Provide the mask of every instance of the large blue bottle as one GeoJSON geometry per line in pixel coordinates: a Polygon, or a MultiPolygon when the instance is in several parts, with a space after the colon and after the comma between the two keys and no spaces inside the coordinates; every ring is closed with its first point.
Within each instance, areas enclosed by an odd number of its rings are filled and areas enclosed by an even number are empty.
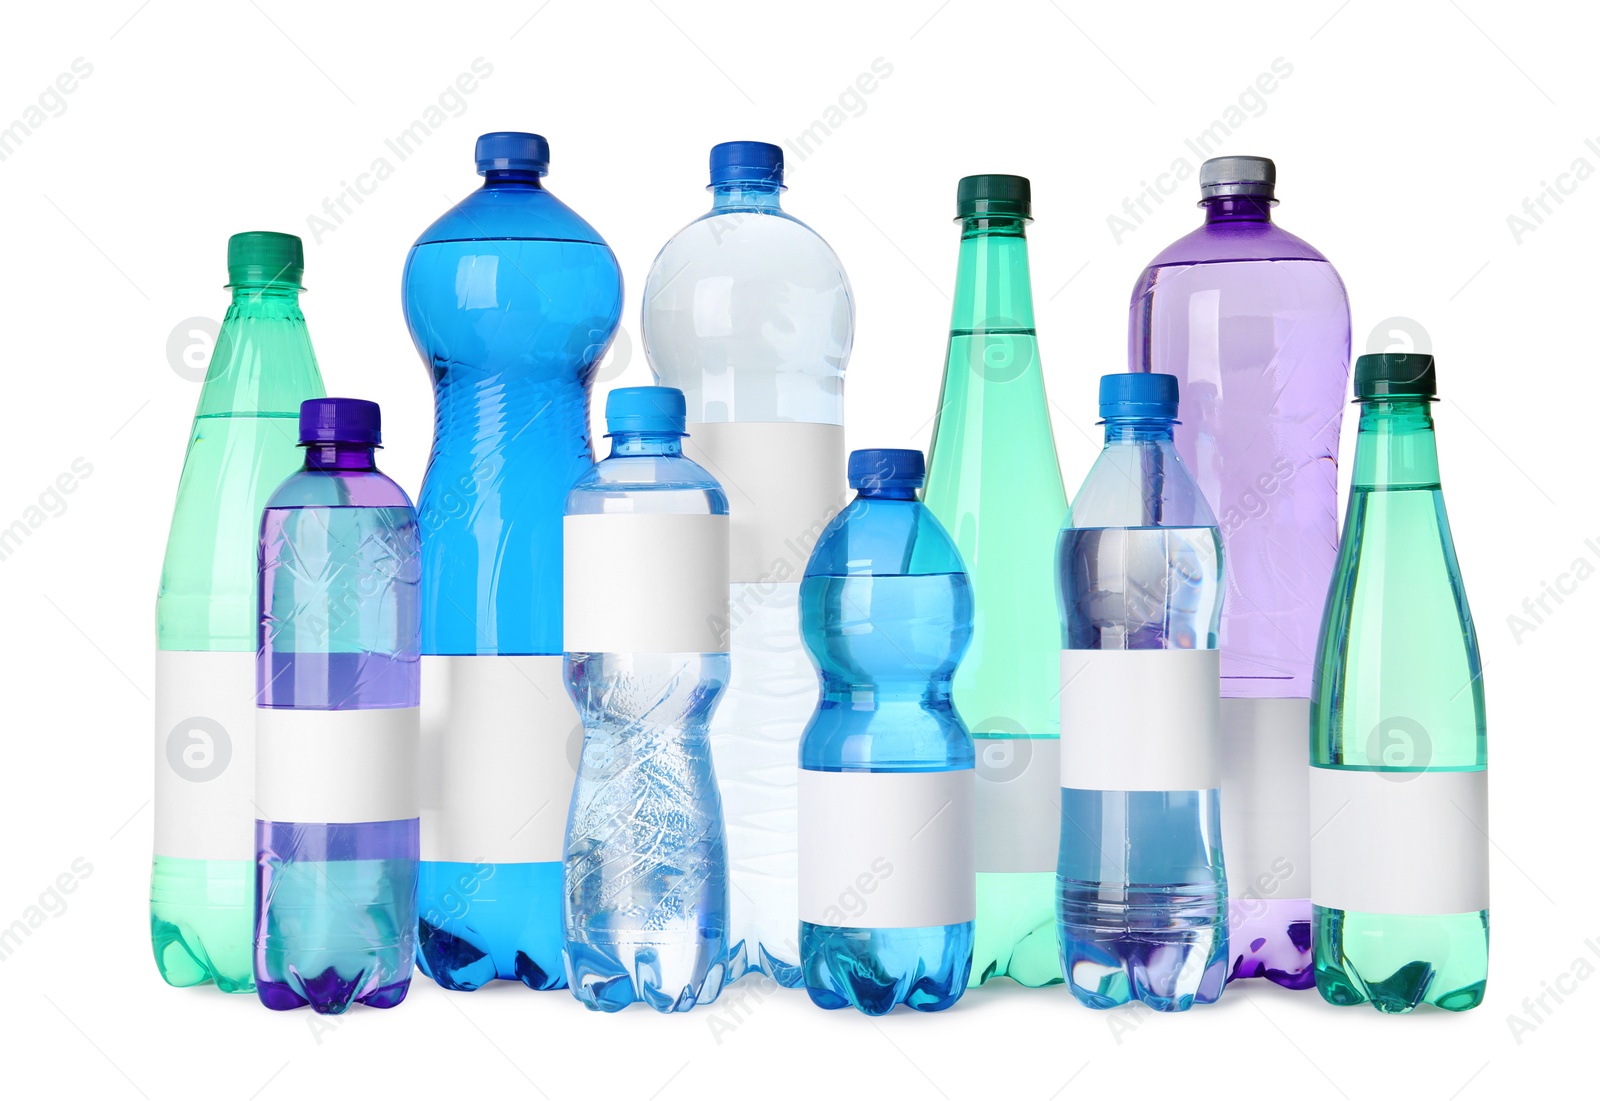
{"type": "Polygon", "coordinates": [[[806,568],[800,592],[802,630],[821,680],[821,701],[801,740],[799,791],[800,952],[804,983],[813,1002],[830,1010],[852,1005],[871,1016],[886,1013],[899,1003],[924,1012],[945,1009],[961,998],[971,971],[976,898],[973,741],[951,701],[951,679],[972,637],[973,596],[958,549],[938,521],[915,497],[925,475],[920,451],[884,449],[852,452],[848,463],[849,483],[859,493],[826,528],[806,568]]]}
{"type": "Polygon", "coordinates": [[[1226,979],[1228,958],[1227,891],[1220,830],[1219,673],[1217,634],[1223,593],[1221,539],[1211,508],[1178,457],[1173,441],[1179,389],[1172,374],[1105,375],[1099,389],[1106,445],[1087,477],[1058,542],[1058,592],[1062,625],[1062,778],[1057,913],[1063,975],[1077,1000],[1096,1009],[1137,1001],[1164,1012],[1216,1000],[1226,979]]]}
{"type": "Polygon", "coordinates": [[[719,484],[706,470],[682,454],[686,405],[681,391],[663,386],[612,389],[605,408],[612,453],[578,481],[568,498],[564,527],[566,684],[584,724],[582,753],[567,825],[564,912],[567,980],[576,998],[591,1010],[616,1011],[639,1000],[662,1012],[684,1011],[715,1000],[728,978],[744,971],[742,953],[730,959],[728,936],[729,885],[726,834],[710,744],[711,717],[728,682],[728,501],[719,484]]]}
{"type": "Polygon", "coordinates": [[[560,905],[562,834],[579,741],[578,721],[562,682],[562,513],[566,492],[593,461],[588,428],[589,385],[619,323],[623,282],[614,255],[596,231],[544,188],[549,146],[538,134],[490,133],[478,139],[475,159],[484,184],[425,231],[408,254],[402,296],[411,334],[430,371],[436,399],[435,442],[419,500],[422,552],[424,710],[422,868],[419,890],[419,962],[424,972],[449,989],[474,989],[495,978],[518,980],[537,990],[562,986],[560,905]]]}

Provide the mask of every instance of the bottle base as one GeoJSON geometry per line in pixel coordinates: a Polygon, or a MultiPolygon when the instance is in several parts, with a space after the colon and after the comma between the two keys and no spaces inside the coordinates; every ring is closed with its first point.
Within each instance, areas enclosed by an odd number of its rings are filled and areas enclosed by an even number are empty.
{"type": "Polygon", "coordinates": [[[210,984],[227,993],[249,993],[255,990],[252,957],[255,868],[252,861],[211,861],[158,856],[153,860],[151,886],[151,942],[156,965],[163,980],[171,986],[183,988],[210,984]]]}
{"type": "Polygon", "coordinates": [[[973,965],[968,988],[977,987],[994,978],[1008,978],[1031,989],[1063,983],[1054,909],[1055,872],[977,873],[977,907],[974,934],[973,965]]]}
{"type": "Polygon", "coordinates": [[[1311,903],[1304,899],[1278,899],[1234,898],[1229,901],[1229,941],[1233,958],[1227,982],[1260,978],[1290,990],[1308,990],[1316,984],[1313,964],[1311,903]]]}
{"type": "Polygon", "coordinates": [[[1369,1004],[1382,1013],[1406,1013],[1423,1004],[1458,1013],[1477,1007],[1485,998],[1489,933],[1488,910],[1450,915],[1397,915],[1362,913],[1315,906],[1315,984],[1326,1002],[1341,1006],[1369,1004]]]}
{"type": "Polygon", "coordinates": [[[579,1002],[591,1011],[617,1012],[639,1001],[662,1013],[684,1012],[714,1002],[731,976],[747,969],[742,942],[731,956],[721,938],[703,938],[686,953],[678,945],[668,946],[631,941],[625,943],[567,942],[564,953],[567,985],[579,1002]],[[670,955],[672,964],[689,964],[669,968],[678,974],[667,976],[660,957],[670,955]]]}
{"type": "Polygon", "coordinates": [[[393,1008],[403,1001],[408,991],[411,979],[409,971],[403,978],[369,990],[371,976],[362,971],[347,979],[340,975],[337,968],[330,967],[314,977],[293,976],[287,981],[264,978],[257,979],[257,992],[263,1005],[270,1009],[284,1011],[308,1006],[320,1015],[340,1015],[357,1004],[377,1009],[393,1008]]]}
{"type": "Polygon", "coordinates": [[[447,991],[473,991],[495,980],[519,982],[533,990],[561,989],[567,985],[561,954],[562,864],[558,862],[499,864],[428,861],[421,865],[418,894],[418,968],[447,991]]]}
{"type": "Polygon", "coordinates": [[[899,1004],[924,1013],[950,1008],[966,990],[972,966],[973,922],[918,928],[878,929],[823,926],[801,921],[800,940],[803,973],[807,992],[814,1004],[827,1010],[853,1007],[870,1016],[884,1015],[899,1004]]]}

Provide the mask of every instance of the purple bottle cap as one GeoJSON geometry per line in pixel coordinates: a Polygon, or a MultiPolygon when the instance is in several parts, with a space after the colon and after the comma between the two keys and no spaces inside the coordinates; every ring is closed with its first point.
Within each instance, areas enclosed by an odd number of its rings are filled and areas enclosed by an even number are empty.
{"type": "Polygon", "coordinates": [[[381,415],[378,403],[361,399],[332,397],[302,401],[299,417],[299,436],[301,444],[343,443],[371,447],[381,446],[381,415]]]}

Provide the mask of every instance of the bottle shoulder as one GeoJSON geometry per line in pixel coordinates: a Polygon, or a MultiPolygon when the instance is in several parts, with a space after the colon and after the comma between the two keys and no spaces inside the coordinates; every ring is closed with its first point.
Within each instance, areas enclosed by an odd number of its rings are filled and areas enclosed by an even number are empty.
{"type": "Polygon", "coordinates": [[[665,243],[653,262],[645,286],[646,308],[653,296],[682,281],[686,273],[691,279],[713,277],[720,273],[742,273],[758,262],[767,273],[781,274],[785,280],[819,288],[834,285],[849,294],[849,279],[835,251],[813,228],[781,210],[737,209],[708,211],[682,228],[665,243]]]}
{"type": "Polygon", "coordinates": [[[819,538],[805,569],[804,578],[867,576],[885,577],[965,574],[965,569],[958,547],[932,511],[916,500],[862,498],[857,496],[831,520],[819,538]]]}
{"type": "Polygon", "coordinates": [[[728,509],[727,496],[715,478],[699,464],[682,455],[624,455],[609,457],[597,463],[575,483],[567,496],[565,514],[569,516],[622,513],[727,515],[728,509]]]}
{"type": "Polygon", "coordinates": [[[1272,222],[1222,222],[1205,223],[1171,243],[1149,262],[1147,269],[1176,265],[1258,260],[1305,260],[1332,265],[1324,254],[1303,239],[1272,222]]]}
{"type": "Polygon", "coordinates": [[[405,490],[385,474],[376,470],[352,471],[301,469],[288,477],[272,494],[265,507],[269,509],[310,508],[327,507],[398,508],[413,510],[414,506],[405,490]]]}
{"type": "Polygon", "coordinates": [[[444,241],[501,239],[541,239],[571,241],[608,247],[605,241],[589,223],[550,192],[542,188],[478,188],[434,221],[419,237],[413,247],[444,241]]]}
{"type": "Polygon", "coordinates": [[[1082,528],[1141,527],[1217,528],[1217,520],[1207,500],[1171,441],[1153,442],[1125,442],[1108,444],[1095,461],[1073,501],[1068,526],[1082,528]]]}

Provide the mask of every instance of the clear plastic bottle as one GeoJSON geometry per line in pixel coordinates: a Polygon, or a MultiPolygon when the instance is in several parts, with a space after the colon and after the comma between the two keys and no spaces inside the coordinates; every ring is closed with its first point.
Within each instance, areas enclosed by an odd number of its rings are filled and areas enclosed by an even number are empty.
{"type": "Polygon", "coordinates": [[[800,590],[806,643],[822,679],[821,700],[802,740],[800,782],[800,946],[805,985],[813,1003],[829,1010],[852,1006],[872,1016],[886,1013],[899,1003],[924,1012],[946,1009],[962,997],[972,968],[975,906],[974,745],[951,700],[951,679],[972,637],[973,595],[958,549],[938,521],[915,497],[925,473],[919,450],[858,450],[850,456],[849,477],[859,495],[830,523],[808,564],[800,590]]]}
{"type": "Polygon", "coordinates": [[[1211,510],[1172,445],[1179,389],[1174,376],[1148,373],[1104,376],[1099,391],[1106,444],[1075,499],[1071,521],[1060,533],[1058,556],[1061,623],[1061,817],[1057,909],[1063,974],[1075,998],[1092,1008],[1110,1008],[1136,1000],[1159,1011],[1181,1010],[1219,998],[1228,973],[1227,887],[1220,825],[1217,628],[1223,597],[1222,545],[1211,510]]]}
{"type": "Polygon", "coordinates": [[[323,394],[323,385],[300,305],[304,253],[298,236],[271,232],[236,233],[228,241],[228,282],[232,295],[199,397],[166,547],[158,595],[155,706],[155,839],[150,892],[151,937],[157,966],[166,982],[181,987],[213,982],[224,992],[248,992],[254,988],[251,957],[254,866],[252,839],[255,751],[256,556],[262,509],[275,488],[300,465],[295,422],[302,401],[323,394]]]}
{"type": "Polygon", "coordinates": [[[404,491],[375,467],[374,449],[381,445],[379,406],[359,399],[321,398],[302,404],[299,429],[306,464],[273,493],[261,520],[256,803],[257,862],[255,968],[258,997],[271,1009],[311,1006],[317,1013],[340,1014],[356,1003],[388,1009],[406,997],[415,955],[419,831],[420,551],[415,511],[404,491]]]}
{"type": "Polygon", "coordinates": [[[727,500],[715,479],[683,454],[684,395],[665,386],[612,389],[605,408],[612,453],[577,481],[568,498],[564,524],[566,684],[584,726],[583,746],[568,817],[564,871],[564,952],[567,983],[579,1001],[591,1010],[616,1011],[638,1000],[666,1013],[712,1002],[744,962],[729,955],[726,834],[708,731],[712,715],[727,682],[727,500]]]}
{"type": "Polygon", "coordinates": [[[1129,370],[1171,373],[1179,379],[1183,416],[1175,437],[1178,451],[1218,519],[1229,566],[1219,638],[1222,665],[1223,821],[1230,881],[1232,978],[1261,977],[1294,990],[1312,986],[1305,742],[1318,626],[1337,550],[1337,467],[1340,428],[1349,375],[1350,323],[1345,287],[1329,261],[1310,244],[1274,225],[1275,167],[1266,157],[1228,156],[1205,161],[1199,175],[1204,223],[1153,258],[1133,290],[1129,321],[1129,370]]]}
{"type": "Polygon", "coordinates": [[[837,256],[816,232],[780,208],[784,158],[778,146],[757,142],[728,142],[710,151],[712,209],[676,234],[655,259],[644,290],[643,339],[656,379],[686,395],[689,426],[684,452],[716,476],[731,501],[730,646],[733,675],[712,722],[712,739],[727,817],[732,890],[732,937],[746,943],[749,962],[787,987],[798,984],[794,764],[799,738],[816,702],[816,681],[799,636],[798,578],[819,534],[847,497],[844,484],[843,378],[853,342],[854,307],[850,285],[837,256]]]}
{"type": "Polygon", "coordinates": [[[566,493],[593,462],[588,423],[590,385],[620,320],[623,281],[615,257],[598,232],[544,187],[550,148],[536,133],[496,132],[479,137],[474,155],[483,184],[424,231],[407,257],[402,290],[407,323],[433,383],[436,408],[433,448],[417,506],[423,534],[424,804],[419,946],[422,971],[449,990],[472,990],[499,978],[547,990],[562,985],[560,899],[563,814],[571,789],[578,722],[562,683],[561,522],[566,493]]]}

